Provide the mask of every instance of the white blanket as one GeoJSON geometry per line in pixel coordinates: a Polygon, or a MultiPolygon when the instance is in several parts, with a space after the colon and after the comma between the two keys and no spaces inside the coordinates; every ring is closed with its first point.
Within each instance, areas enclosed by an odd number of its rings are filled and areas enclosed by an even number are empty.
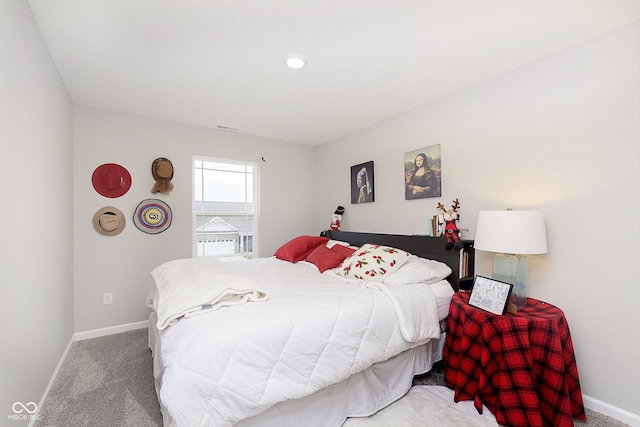
{"type": "Polygon", "coordinates": [[[413,342],[424,340],[426,338],[436,338],[440,336],[440,326],[438,320],[438,309],[434,295],[430,292],[422,292],[423,288],[427,286],[423,284],[411,284],[399,286],[389,286],[382,283],[372,283],[371,286],[376,288],[383,292],[392,302],[397,316],[401,332],[406,341],[413,342]]]}
{"type": "Polygon", "coordinates": [[[165,329],[181,317],[189,317],[224,307],[241,304],[252,301],[262,301],[267,299],[267,294],[254,287],[251,280],[233,273],[230,269],[218,260],[211,257],[180,259],[167,262],[154,269],[151,274],[155,284],[155,305],[158,316],[156,327],[161,330],[165,329]]]}
{"type": "Polygon", "coordinates": [[[303,397],[346,378],[372,365],[439,336],[438,318],[430,286],[411,286],[404,289],[389,287],[385,291],[358,287],[325,274],[319,274],[315,266],[304,263],[295,264],[271,258],[239,262],[228,266],[235,274],[248,278],[260,278],[260,288],[269,295],[269,300],[256,304],[244,304],[200,316],[182,319],[161,333],[162,349],[161,357],[164,367],[160,397],[176,426],[228,426],[259,413],[279,402],[303,397]]]}

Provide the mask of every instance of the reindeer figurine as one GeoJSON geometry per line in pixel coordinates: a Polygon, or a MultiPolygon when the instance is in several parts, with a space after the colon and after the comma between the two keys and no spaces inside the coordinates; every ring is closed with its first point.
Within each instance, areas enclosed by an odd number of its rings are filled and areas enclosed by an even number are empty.
{"type": "Polygon", "coordinates": [[[443,211],[444,215],[445,225],[444,231],[447,241],[445,245],[445,250],[453,250],[451,249],[459,250],[463,248],[463,244],[459,240],[460,229],[465,231],[469,231],[468,229],[463,227],[458,221],[458,216],[457,211],[460,206],[458,199],[456,198],[453,203],[452,209],[447,210],[444,205],[438,202],[437,208],[443,211]]]}

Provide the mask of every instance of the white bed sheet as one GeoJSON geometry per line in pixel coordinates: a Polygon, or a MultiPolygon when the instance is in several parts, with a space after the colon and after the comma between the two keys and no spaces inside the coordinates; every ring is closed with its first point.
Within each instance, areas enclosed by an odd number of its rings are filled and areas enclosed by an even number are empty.
{"type": "MultiPolygon", "coordinates": [[[[259,274],[264,280],[260,283],[270,296],[269,302],[252,303],[201,316],[197,319],[186,319],[162,332],[150,325],[150,345],[154,353],[154,372],[164,415],[170,425],[195,421],[205,424],[213,420],[210,413],[194,416],[197,407],[188,405],[205,395],[203,402],[208,403],[212,397],[204,384],[189,385],[184,376],[193,376],[195,371],[190,361],[185,362],[181,356],[187,353],[196,359],[206,359],[212,357],[207,347],[201,355],[191,345],[196,341],[196,347],[202,347],[202,342],[207,340],[204,335],[191,331],[194,324],[198,330],[216,329],[216,325],[226,325],[214,332],[213,339],[221,338],[238,318],[253,322],[254,328],[259,329],[260,325],[284,309],[281,303],[295,301],[303,306],[312,300],[314,304],[302,307],[284,323],[299,324],[311,330],[324,327],[314,323],[319,317],[309,316],[308,311],[320,310],[323,317],[327,314],[339,320],[364,306],[364,312],[339,321],[338,333],[351,322],[356,323],[363,314],[371,316],[370,324],[366,327],[374,329],[374,333],[357,336],[360,347],[378,347],[371,353],[367,350],[351,354],[350,351],[328,352],[328,365],[345,362],[349,365],[347,370],[336,374],[324,371],[319,358],[314,359],[311,371],[294,367],[290,374],[295,377],[313,376],[298,390],[276,390],[275,394],[269,390],[270,385],[259,390],[266,403],[251,409],[254,416],[237,425],[257,425],[274,415],[280,418],[285,415],[291,417],[307,411],[295,410],[296,402],[301,402],[307,397],[320,408],[322,424],[341,425],[346,415],[367,415],[401,396],[410,387],[413,374],[427,371],[441,355],[441,346],[438,340],[420,339],[414,342],[404,340],[397,320],[388,316],[394,311],[392,300],[379,291],[346,286],[325,275],[312,275],[314,267],[303,263],[293,264],[270,258],[250,262],[230,263],[230,267],[243,274],[259,274]],[[323,395],[336,396],[342,383],[353,394],[350,406],[343,409],[337,408],[333,416],[322,407],[323,395]],[[394,368],[386,371],[399,378],[396,382],[380,377],[386,365],[394,368]],[[344,299],[337,307],[331,308],[327,302],[337,294],[344,299]],[[301,274],[315,277],[312,284],[300,285],[301,274]],[[371,399],[370,391],[375,391],[377,384],[388,388],[374,394],[378,399],[371,399]],[[285,286],[286,291],[282,291],[282,280],[293,279],[298,284],[285,286]],[[364,398],[357,399],[358,387],[350,382],[360,383],[364,398]],[[407,374],[399,375],[399,366],[406,366],[407,374]],[[163,390],[168,378],[171,386],[163,390]],[[377,341],[382,341],[382,345],[376,346],[377,341]],[[361,411],[356,408],[364,403],[361,411]],[[349,357],[341,359],[348,352],[349,357]],[[175,396],[181,396],[176,402],[175,396]]],[[[428,285],[435,298],[438,313],[435,320],[445,318],[452,292],[448,282],[428,285]]],[[[231,375],[240,377],[256,375],[255,382],[260,383],[263,379],[259,371],[252,372],[249,365],[255,364],[245,354],[238,360],[220,359],[216,353],[215,362],[204,360],[210,369],[218,363],[243,364],[249,372],[240,371],[231,375]]],[[[264,369],[260,362],[261,358],[275,355],[270,349],[254,362],[258,369],[264,369]]],[[[271,343],[267,342],[249,342],[261,351],[271,343]]],[[[276,387],[287,387],[282,381],[283,373],[277,373],[276,387]]],[[[225,407],[238,396],[228,397],[217,405],[225,407]]],[[[239,389],[248,390],[255,384],[244,382],[239,389]]],[[[227,388],[229,384],[213,384],[218,390],[227,388]]],[[[330,345],[347,346],[354,344],[337,342],[330,345]]],[[[229,419],[239,420],[237,410],[229,419]]],[[[256,334],[243,339],[257,340],[256,334]]],[[[306,402],[300,408],[314,407],[306,402]]],[[[289,355],[288,365],[295,362],[289,355]]],[[[241,329],[236,329],[231,333],[240,333],[241,329]]],[[[294,341],[293,349],[299,345],[294,341]]]]}

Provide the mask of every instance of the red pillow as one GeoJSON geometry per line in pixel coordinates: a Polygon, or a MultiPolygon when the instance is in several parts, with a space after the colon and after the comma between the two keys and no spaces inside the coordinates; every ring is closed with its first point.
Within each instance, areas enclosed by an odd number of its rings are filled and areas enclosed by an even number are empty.
{"type": "Polygon", "coordinates": [[[292,262],[297,262],[305,259],[305,258],[309,252],[319,245],[325,244],[329,239],[325,237],[303,235],[295,238],[287,242],[275,251],[274,255],[280,259],[292,262]]]}
{"type": "Polygon", "coordinates": [[[355,250],[338,244],[336,244],[330,249],[325,245],[320,245],[316,247],[307,255],[305,260],[317,266],[321,273],[325,271],[325,270],[337,267],[343,260],[352,255],[355,250]]]}

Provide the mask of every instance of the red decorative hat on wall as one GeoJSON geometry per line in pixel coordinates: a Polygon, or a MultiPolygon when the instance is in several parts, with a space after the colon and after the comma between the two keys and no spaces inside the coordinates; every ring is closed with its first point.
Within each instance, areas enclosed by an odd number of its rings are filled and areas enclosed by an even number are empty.
{"type": "Polygon", "coordinates": [[[112,163],[108,163],[101,165],[94,170],[92,177],[92,183],[95,190],[104,197],[113,198],[121,197],[123,195],[129,190],[132,182],[131,176],[127,170],[120,165],[112,163]]]}

